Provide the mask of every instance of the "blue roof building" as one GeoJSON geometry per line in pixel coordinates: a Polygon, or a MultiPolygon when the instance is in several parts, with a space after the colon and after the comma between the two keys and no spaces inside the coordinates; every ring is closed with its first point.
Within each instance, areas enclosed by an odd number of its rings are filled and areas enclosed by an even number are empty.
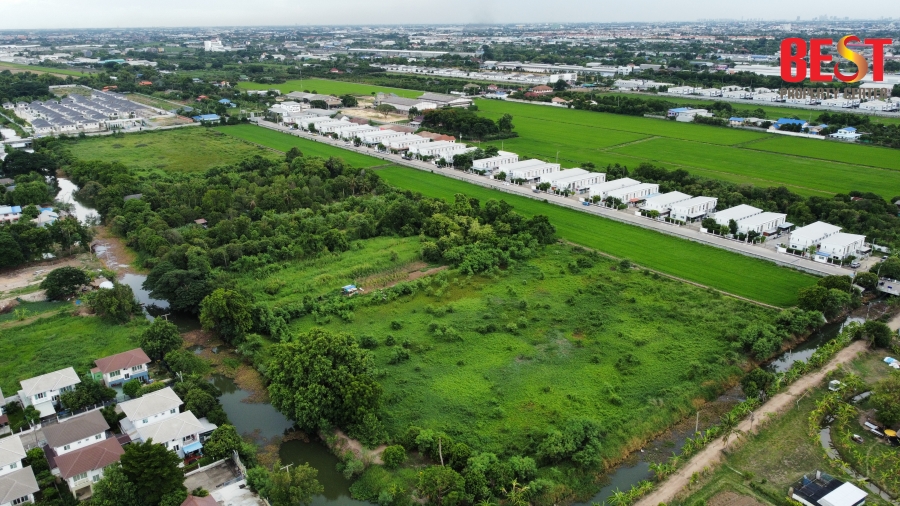
{"type": "Polygon", "coordinates": [[[203,114],[205,115],[200,115],[192,117],[193,120],[197,122],[216,121],[220,121],[220,116],[216,114],[203,114]]]}

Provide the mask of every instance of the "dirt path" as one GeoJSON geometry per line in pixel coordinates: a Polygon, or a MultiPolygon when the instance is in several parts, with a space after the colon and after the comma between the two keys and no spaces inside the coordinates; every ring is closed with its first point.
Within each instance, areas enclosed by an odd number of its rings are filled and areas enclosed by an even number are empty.
{"type": "Polygon", "coordinates": [[[888,323],[889,328],[895,331],[900,330],[900,314],[898,314],[892,318],[888,323]]]}
{"type": "MultiPolygon", "coordinates": [[[[803,377],[792,385],[785,391],[776,395],[754,412],[756,421],[766,420],[771,415],[777,415],[794,406],[795,401],[808,390],[819,385],[827,373],[839,365],[853,360],[858,354],[866,349],[866,342],[857,340],[841,351],[825,366],[819,370],[803,377]]],[[[713,441],[692,458],[651,493],[637,502],[635,506],[653,506],[670,501],[689,484],[690,478],[694,473],[702,473],[705,468],[719,464],[723,456],[723,441],[721,437],[713,441]]],[[[751,433],[751,423],[748,417],[738,425],[737,430],[751,433]]],[[[752,430],[754,434],[759,426],[758,422],[752,430]]]]}

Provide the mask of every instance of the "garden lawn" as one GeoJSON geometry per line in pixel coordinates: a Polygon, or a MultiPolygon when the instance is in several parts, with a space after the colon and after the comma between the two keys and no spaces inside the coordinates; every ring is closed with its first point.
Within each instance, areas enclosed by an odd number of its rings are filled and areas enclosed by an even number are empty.
{"type": "Polygon", "coordinates": [[[255,155],[274,157],[278,155],[270,150],[259,147],[232,136],[225,135],[212,129],[201,127],[189,127],[153,132],[129,133],[123,137],[99,136],[80,139],[70,146],[71,153],[81,160],[91,160],[118,161],[141,173],[166,172],[172,173],[185,172],[202,172],[212,167],[236,163],[255,155]]]}
{"type": "Polygon", "coordinates": [[[310,90],[321,94],[341,96],[346,94],[359,95],[370,95],[375,92],[393,93],[401,97],[414,98],[421,96],[424,92],[413,90],[386,87],[348,82],[319,79],[305,79],[301,80],[292,80],[277,84],[269,83],[240,82],[237,88],[247,90],[258,90],[279,89],[283,95],[294,91],[310,90]]]}
{"type": "Polygon", "coordinates": [[[627,258],[643,266],[727,292],[770,304],[786,307],[796,304],[797,289],[815,284],[816,279],[812,276],[762,260],[755,259],[710,246],[699,244],[653,231],[519,196],[506,194],[457,180],[408,168],[393,167],[378,170],[379,175],[391,184],[429,196],[451,200],[455,194],[460,193],[486,201],[490,199],[505,200],[526,217],[538,214],[548,215],[560,238],[619,257],[627,258]]]}
{"type": "Polygon", "coordinates": [[[74,367],[79,374],[87,373],[96,359],[138,347],[138,337],[149,323],[140,315],[127,325],[113,325],[95,317],[70,316],[63,314],[36,320],[30,324],[0,329],[0,388],[9,395],[19,390],[19,381],[68,367],[74,367]]]}
{"type": "Polygon", "coordinates": [[[696,403],[719,396],[723,385],[741,374],[738,357],[734,366],[721,359],[731,347],[725,336],[730,329],[773,317],[773,311],[640,270],[618,268],[618,263],[569,245],[549,245],[539,256],[489,276],[466,277],[449,270],[422,280],[412,293],[383,303],[376,294],[359,298],[350,318],[304,316],[290,324],[292,331],[306,331],[314,327],[375,338],[374,357],[384,395],[382,418],[394,439],[412,425],[445,432],[475,449],[505,455],[535,453],[534,439],[571,419],[588,418],[600,422],[604,431],[602,454],[607,459],[616,459],[695,410],[696,403]],[[410,358],[397,362],[394,358],[400,349],[407,350],[410,358]]]}
{"type": "Polygon", "coordinates": [[[384,160],[321,143],[305,139],[288,134],[253,125],[236,125],[238,126],[215,127],[215,130],[234,138],[269,147],[279,151],[286,152],[293,147],[300,149],[304,156],[335,157],[343,158],[350,165],[356,167],[363,167],[382,166],[388,164],[384,160]]]}
{"type": "Polygon", "coordinates": [[[783,136],[773,136],[773,138],[766,140],[749,144],[746,149],[781,153],[823,160],[890,169],[900,171],[900,153],[895,149],[834,141],[821,141],[811,142],[806,139],[783,136]]]}
{"type": "MultiPolygon", "coordinates": [[[[792,156],[740,148],[704,144],[674,139],[658,138],[612,149],[613,153],[626,155],[640,161],[645,161],[671,169],[682,168],[692,173],[710,172],[720,174],[719,179],[735,175],[745,177],[758,186],[764,187],[785,185],[790,190],[800,194],[828,196],[853,190],[872,192],[887,198],[895,196],[900,188],[900,170],[866,167],[798,156],[792,156]]],[[[846,147],[806,139],[807,143],[815,142],[824,150],[846,147]]],[[[872,155],[879,155],[886,149],[855,146],[846,146],[872,151],[872,155]]],[[[768,141],[750,144],[751,146],[765,145],[768,141]]]]}

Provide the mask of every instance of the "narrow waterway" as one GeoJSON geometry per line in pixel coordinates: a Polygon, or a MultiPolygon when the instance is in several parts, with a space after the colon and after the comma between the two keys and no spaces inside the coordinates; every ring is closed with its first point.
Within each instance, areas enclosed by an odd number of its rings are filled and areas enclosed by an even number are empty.
{"type": "Polygon", "coordinates": [[[819,347],[837,337],[846,325],[852,322],[864,323],[864,318],[849,317],[841,321],[827,324],[818,330],[808,339],[779,356],[766,364],[765,369],[774,373],[786,371],[790,369],[794,362],[801,361],[806,362],[819,347]]]}
{"type": "Polygon", "coordinates": [[[86,207],[74,199],[74,193],[79,189],[78,186],[68,179],[64,178],[58,178],[58,183],[60,190],[56,196],[55,200],[72,205],[74,214],[81,223],[86,223],[90,220],[99,219],[99,213],[94,209],[86,207]]]}

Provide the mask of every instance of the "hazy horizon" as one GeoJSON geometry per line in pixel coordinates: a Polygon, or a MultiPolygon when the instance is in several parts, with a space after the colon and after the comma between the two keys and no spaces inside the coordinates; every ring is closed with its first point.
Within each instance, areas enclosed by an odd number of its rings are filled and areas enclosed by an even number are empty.
{"type": "MultiPolygon", "coordinates": [[[[152,3],[132,5],[113,4],[98,0],[84,0],[73,5],[71,0],[0,0],[0,30],[36,30],[154,28],[211,28],[269,26],[274,27],[360,25],[412,25],[550,23],[613,23],[692,22],[702,19],[762,19],[775,22],[809,21],[822,15],[842,17],[848,15],[845,2],[826,0],[816,3],[813,17],[808,4],[787,3],[770,0],[734,5],[712,0],[696,0],[687,5],[655,0],[643,0],[613,5],[606,5],[566,0],[551,2],[496,0],[489,2],[461,0],[444,8],[423,8],[421,3],[404,0],[385,0],[378,2],[347,0],[337,5],[327,2],[292,2],[288,0],[271,0],[262,8],[246,1],[232,0],[205,1],[157,0],[152,3]],[[778,14],[769,18],[762,13],[778,14]]],[[[874,0],[874,4],[866,4],[866,12],[891,14],[900,18],[900,9],[893,0],[874,0]]],[[[878,20],[878,18],[852,17],[851,20],[878,20]]]]}

